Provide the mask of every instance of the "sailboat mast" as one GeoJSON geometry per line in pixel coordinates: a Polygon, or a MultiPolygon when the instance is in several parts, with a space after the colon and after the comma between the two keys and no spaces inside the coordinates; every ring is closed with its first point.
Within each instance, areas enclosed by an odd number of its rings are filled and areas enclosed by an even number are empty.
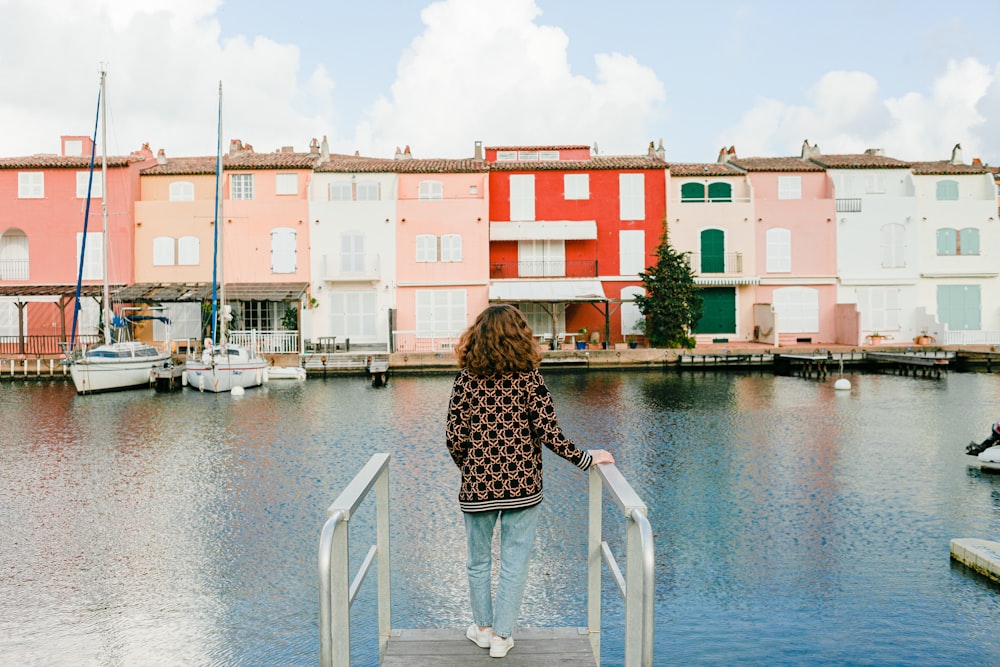
{"type": "Polygon", "coordinates": [[[109,239],[107,197],[107,112],[106,89],[106,71],[101,70],[101,92],[102,162],[101,169],[102,201],[102,215],[103,231],[102,238],[103,282],[102,297],[104,336],[104,342],[108,344],[113,343],[112,330],[112,312],[110,299],[109,270],[109,239]]]}
{"type": "Polygon", "coordinates": [[[223,180],[222,161],[222,84],[220,80],[219,85],[218,118],[217,125],[217,150],[215,195],[214,248],[213,260],[212,307],[212,341],[220,345],[225,343],[226,333],[225,301],[222,246],[222,184],[223,180]],[[217,327],[220,335],[216,336],[217,327]]]}

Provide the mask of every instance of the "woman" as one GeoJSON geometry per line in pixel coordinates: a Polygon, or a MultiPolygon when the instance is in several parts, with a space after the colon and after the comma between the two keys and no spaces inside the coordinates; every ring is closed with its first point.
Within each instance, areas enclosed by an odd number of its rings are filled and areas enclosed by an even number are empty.
{"type": "Polygon", "coordinates": [[[511,305],[495,305],[483,311],[461,337],[456,349],[461,370],[454,382],[445,432],[448,450],[461,471],[460,506],[463,511],[467,536],[467,569],[474,622],[467,630],[467,637],[482,648],[489,648],[491,657],[504,657],[513,646],[512,633],[522,599],[542,494],[542,444],[585,471],[593,464],[613,464],[613,456],[603,449],[589,453],[578,448],[564,436],[558,424],[552,399],[537,368],[542,358],[531,331],[521,312],[511,305]],[[492,536],[498,518],[500,525],[500,571],[495,603],[491,596],[492,536]]]}

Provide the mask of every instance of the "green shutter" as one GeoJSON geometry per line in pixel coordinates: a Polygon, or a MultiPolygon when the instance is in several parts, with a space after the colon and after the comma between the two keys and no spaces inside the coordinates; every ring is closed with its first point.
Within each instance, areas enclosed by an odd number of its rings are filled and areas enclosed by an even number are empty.
{"type": "Polygon", "coordinates": [[[718,202],[732,202],[732,187],[730,183],[722,182],[709,183],[708,190],[708,197],[709,201],[718,202]]]}
{"type": "Polygon", "coordinates": [[[724,233],[722,230],[710,229],[701,232],[701,273],[721,273],[725,272],[724,242],[724,233]]]}
{"type": "Polygon", "coordinates": [[[705,188],[703,184],[694,182],[691,182],[682,184],[681,189],[681,202],[703,202],[705,199],[705,188]]]}
{"type": "Polygon", "coordinates": [[[955,255],[957,251],[957,234],[956,230],[949,228],[939,228],[937,231],[937,255],[955,255]]]}
{"type": "Polygon", "coordinates": [[[703,315],[693,329],[693,333],[708,334],[736,334],[736,309],[735,288],[731,287],[723,288],[703,288],[700,292],[703,302],[703,315]]]}
{"type": "Polygon", "coordinates": [[[947,324],[950,331],[980,330],[981,326],[981,306],[980,285],[939,285],[937,291],[937,298],[938,320],[942,323],[947,324]]]}
{"type": "Polygon", "coordinates": [[[958,237],[959,241],[958,246],[959,255],[979,255],[980,251],[979,246],[979,230],[976,228],[965,228],[960,231],[958,237]]]}

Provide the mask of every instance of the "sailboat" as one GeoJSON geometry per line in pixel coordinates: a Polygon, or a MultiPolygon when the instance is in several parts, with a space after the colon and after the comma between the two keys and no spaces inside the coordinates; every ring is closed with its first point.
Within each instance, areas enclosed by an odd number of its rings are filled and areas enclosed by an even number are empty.
{"type": "Polygon", "coordinates": [[[217,149],[214,230],[212,313],[212,336],[205,339],[201,357],[187,360],[185,375],[187,386],[203,391],[217,393],[237,391],[261,385],[267,378],[267,361],[258,354],[254,346],[249,347],[232,344],[227,341],[227,326],[232,317],[231,307],[226,303],[223,252],[222,179],[222,85],[220,81],[219,90],[218,144],[217,149]]]}
{"type": "MultiPolygon", "coordinates": [[[[107,201],[107,131],[106,72],[102,70],[98,106],[102,134],[101,177],[101,195],[103,230],[102,266],[103,270],[102,311],[102,344],[89,348],[74,349],[73,343],[68,347],[66,360],[77,392],[81,394],[126,389],[149,386],[153,369],[171,365],[172,359],[168,344],[162,350],[142,341],[116,339],[112,327],[114,323],[123,331],[129,320],[116,314],[112,311],[109,278],[109,235],[107,201]]],[[[87,236],[85,233],[81,251],[73,325],[74,342],[81,297],[80,293],[87,236]]],[[[94,140],[92,148],[90,178],[92,184],[97,130],[95,121],[94,140]]],[[[89,218],[90,191],[88,186],[87,213],[89,218]]]]}

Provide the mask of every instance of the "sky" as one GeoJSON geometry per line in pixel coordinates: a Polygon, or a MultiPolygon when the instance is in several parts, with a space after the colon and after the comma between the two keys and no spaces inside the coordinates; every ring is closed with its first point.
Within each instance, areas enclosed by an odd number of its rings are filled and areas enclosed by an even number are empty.
{"type": "Polygon", "coordinates": [[[841,0],[833,4],[805,0],[371,0],[0,0],[0,157],[59,153],[61,136],[93,134],[101,67],[107,70],[110,154],[122,155],[148,144],[172,157],[215,154],[220,81],[224,145],[236,137],[262,153],[286,147],[305,152],[311,139],[327,137],[332,152],[387,158],[406,145],[417,158],[471,158],[475,145],[590,145],[603,155],[644,155],[650,141],[663,142],[668,162],[714,162],[723,147],[735,147],[738,157],[799,155],[804,140],[817,145],[823,154],[856,153],[874,147],[903,160],[945,160],[959,143],[965,158],[1000,164],[1000,0],[944,3],[939,0],[841,0]]]}

